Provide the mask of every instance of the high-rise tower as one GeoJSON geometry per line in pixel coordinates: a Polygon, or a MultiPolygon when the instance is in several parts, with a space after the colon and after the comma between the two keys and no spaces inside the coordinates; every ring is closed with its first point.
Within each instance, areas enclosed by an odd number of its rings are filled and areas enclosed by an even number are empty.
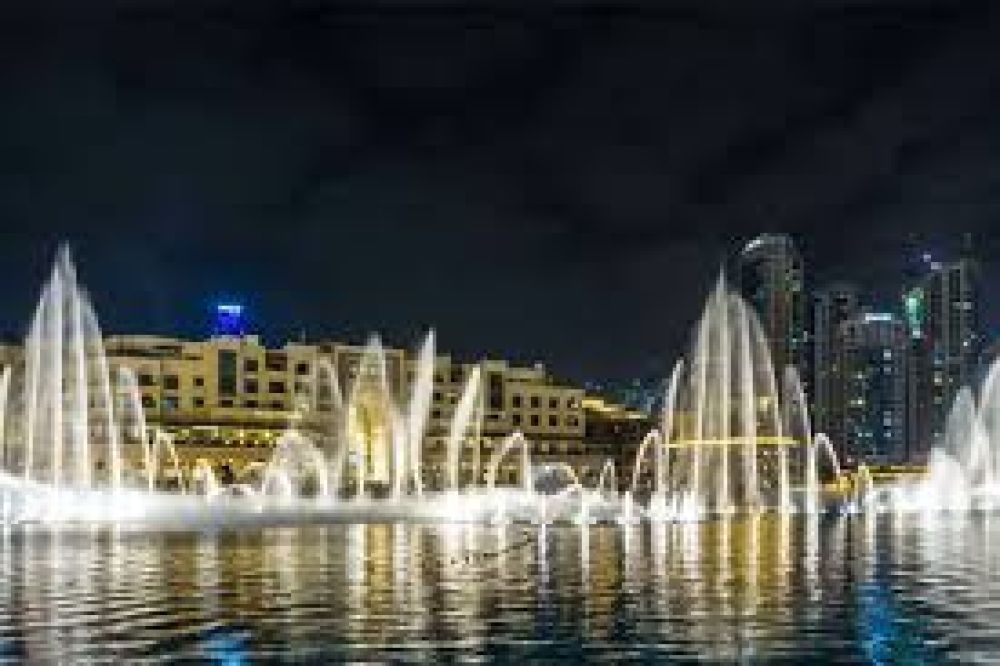
{"type": "Polygon", "coordinates": [[[839,348],[840,338],[839,333],[841,325],[860,313],[861,303],[858,287],[849,283],[833,283],[817,291],[813,299],[813,322],[814,328],[812,365],[813,389],[813,418],[815,431],[825,433],[836,443],[844,439],[843,422],[844,397],[842,390],[843,369],[840,363],[839,348]]]}
{"type": "Polygon", "coordinates": [[[907,377],[908,339],[906,327],[895,315],[887,313],[864,313],[841,323],[838,332],[838,364],[842,396],[842,439],[834,440],[843,461],[849,464],[866,463],[898,463],[907,460],[907,377]]]}
{"type": "Polygon", "coordinates": [[[911,456],[921,460],[943,437],[949,412],[956,395],[962,387],[975,384],[977,365],[980,356],[982,341],[979,329],[978,266],[972,255],[971,240],[967,237],[963,254],[957,261],[939,262],[929,252],[922,256],[922,275],[915,277],[903,295],[903,306],[911,343],[910,391],[911,456]]]}
{"type": "Polygon", "coordinates": [[[761,234],[748,243],[736,257],[735,276],[741,294],[756,310],[770,344],[773,363],[779,373],[790,364],[798,369],[807,393],[811,395],[812,367],[809,317],[810,311],[806,289],[804,262],[791,237],[786,234],[761,234]]]}

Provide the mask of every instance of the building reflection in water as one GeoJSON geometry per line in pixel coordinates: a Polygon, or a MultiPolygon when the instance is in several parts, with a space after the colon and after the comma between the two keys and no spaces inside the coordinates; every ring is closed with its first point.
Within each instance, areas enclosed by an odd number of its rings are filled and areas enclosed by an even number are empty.
{"type": "Polygon", "coordinates": [[[591,556],[590,552],[591,548],[590,539],[591,530],[589,525],[584,524],[580,528],[580,540],[579,544],[580,560],[580,577],[582,588],[582,593],[586,599],[590,591],[591,561],[591,556]]]}
{"type": "Polygon", "coordinates": [[[392,524],[308,526],[198,533],[81,528],[54,532],[37,526],[3,530],[0,545],[0,658],[24,661],[89,661],[112,653],[127,661],[164,653],[191,660],[207,658],[230,663],[274,659],[393,661],[440,661],[475,655],[507,660],[601,655],[604,659],[690,657],[723,661],[780,658],[840,650],[843,660],[890,660],[899,656],[933,660],[942,651],[963,649],[980,658],[994,646],[1000,583],[993,575],[1000,525],[976,518],[961,522],[912,517],[901,520],[866,518],[783,518],[764,516],[735,516],[731,521],[635,527],[605,526],[455,526],[392,524]]]}

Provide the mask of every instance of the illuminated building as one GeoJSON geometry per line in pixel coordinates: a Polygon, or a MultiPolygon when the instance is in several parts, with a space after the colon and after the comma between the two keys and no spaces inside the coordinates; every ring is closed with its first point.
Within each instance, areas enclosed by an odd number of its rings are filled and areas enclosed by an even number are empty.
{"type": "Polygon", "coordinates": [[[617,381],[589,382],[584,385],[589,393],[607,397],[613,402],[634,410],[651,414],[662,410],[664,395],[666,389],[663,376],[655,377],[638,377],[627,380],[617,381]]]}
{"type": "MultiPolygon", "coordinates": [[[[223,480],[237,480],[267,464],[277,438],[292,424],[322,440],[314,415],[332,411],[334,395],[317,377],[321,364],[333,369],[347,405],[345,431],[360,459],[348,461],[346,485],[348,489],[362,464],[368,488],[377,493],[388,488],[392,471],[389,434],[392,421],[407,404],[418,361],[402,349],[384,348],[373,358],[369,346],[324,340],[314,344],[290,343],[270,349],[255,335],[221,335],[196,341],[156,336],[112,336],[105,341],[110,364],[116,368],[128,368],[134,373],[148,423],[172,433],[184,469],[201,460],[209,463],[223,480]]],[[[465,434],[459,458],[459,481],[462,486],[483,483],[491,457],[505,438],[517,431],[523,432],[530,444],[533,462],[558,461],[568,462],[579,474],[588,474],[598,462],[587,455],[585,440],[584,390],[557,382],[541,364],[524,367],[493,359],[462,363],[445,354],[434,358],[434,383],[422,448],[423,483],[428,490],[445,488],[446,444],[455,409],[473,369],[479,367],[480,383],[472,427],[465,434]]],[[[508,456],[499,467],[498,484],[516,484],[521,482],[516,456],[508,456]]]]}
{"type": "MultiPolygon", "coordinates": [[[[481,362],[485,401],[482,425],[484,450],[483,461],[487,460],[505,438],[516,431],[522,432],[530,443],[532,460],[536,465],[554,461],[567,462],[580,476],[586,476],[596,463],[588,454],[585,438],[584,390],[555,381],[542,364],[519,367],[497,360],[486,360],[481,362]]],[[[514,456],[508,456],[502,463],[498,477],[511,484],[520,484],[520,469],[514,456]]],[[[478,471],[480,482],[485,479],[484,468],[478,471]]]]}
{"type": "Polygon", "coordinates": [[[865,313],[843,322],[839,328],[838,363],[842,369],[843,419],[842,431],[844,436],[840,453],[844,463],[855,464],[860,462],[881,464],[905,462],[907,458],[907,378],[908,336],[905,324],[895,315],[887,313],[865,313]]]}
{"type": "Polygon", "coordinates": [[[962,387],[975,385],[977,367],[980,358],[981,338],[979,330],[978,269],[976,262],[968,256],[946,263],[934,260],[928,253],[924,258],[924,274],[903,294],[903,304],[915,364],[911,371],[912,415],[914,446],[923,456],[943,437],[949,411],[956,395],[962,387]]]}
{"type": "Polygon", "coordinates": [[[904,319],[908,340],[907,397],[907,422],[909,462],[926,462],[934,440],[933,429],[934,412],[932,405],[934,398],[932,364],[932,355],[930,351],[927,331],[925,291],[923,286],[918,284],[905,290],[902,298],[904,319]]]}
{"type": "Polygon", "coordinates": [[[807,395],[811,395],[812,379],[810,310],[806,288],[804,262],[791,237],[784,234],[762,234],[748,243],[736,258],[735,275],[741,296],[756,309],[765,334],[770,343],[773,366],[780,375],[789,364],[797,368],[806,390],[807,395]]]}
{"type": "Polygon", "coordinates": [[[294,421],[296,412],[319,406],[318,401],[331,399],[313,394],[313,380],[318,354],[316,347],[291,343],[279,349],[267,349],[256,336],[221,336],[199,341],[144,335],[111,336],[105,342],[111,367],[129,369],[134,373],[147,421],[171,433],[184,462],[190,466],[200,459],[209,461],[224,480],[230,480],[250,467],[266,463],[277,436],[294,421]]]}
{"type": "Polygon", "coordinates": [[[813,350],[813,407],[814,431],[828,435],[834,443],[844,440],[843,421],[842,371],[839,361],[839,334],[841,325],[856,316],[860,310],[860,299],[857,286],[846,283],[834,283],[816,292],[813,302],[814,341],[813,350]]]}
{"type": "MultiPolygon", "coordinates": [[[[589,397],[584,400],[584,408],[586,415],[586,431],[587,453],[597,460],[614,459],[617,475],[617,482],[619,490],[629,490],[636,456],[643,437],[656,426],[653,419],[646,412],[596,397],[589,397]]],[[[652,463],[643,465],[640,471],[639,492],[651,492],[653,482],[652,463]]],[[[591,478],[591,486],[597,478],[591,478]]],[[[652,453],[648,458],[652,461],[652,453]]]]}

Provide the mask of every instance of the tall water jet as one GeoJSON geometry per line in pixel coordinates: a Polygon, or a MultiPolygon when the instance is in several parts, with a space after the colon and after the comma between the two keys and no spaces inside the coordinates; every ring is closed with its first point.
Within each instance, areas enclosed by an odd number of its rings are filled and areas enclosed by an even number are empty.
{"type": "Polygon", "coordinates": [[[980,391],[978,402],[971,388],[965,386],[957,393],[948,416],[942,442],[931,452],[927,478],[915,487],[902,489],[894,497],[897,510],[944,511],[993,510],[1000,502],[1000,359],[990,366],[980,391]]]}
{"type": "Polygon", "coordinates": [[[422,460],[423,437],[430,409],[433,390],[434,367],[436,354],[436,342],[435,333],[432,329],[427,335],[418,355],[417,366],[413,386],[411,390],[409,409],[407,417],[407,434],[410,451],[410,463],[413,487],[418,496],[423,495],[422,460]]]}
{"type": "MultiPolygon", "coordinates": [[[[797,461],[799,469],[803,471],[805,495],[803,506],[806,513],[816,513],[818,509],[818,488],[817,459],[805,395],[797,368],[790,366],[785,369],[783,406],[784,410],[785,432],[791,441],[799,445],[799,451],[805,454],[797,461]]],[[[782,446],[780,450],[783,454],[781,458],[782,502],[785,507],[791,506],[789,471],[789,458],[786,447],[782,446]]]]}
{"type": "Polygon", "coordinates": [[[409,444],[408,431],[404,422],[402,415],[394,411],[391,416],[392,422],[391,432],[392,448],[392,482],[391,495],[393,499],[397,500],[402,496],[407,475],[410,468],[410,454],[411,450],[409,444]]]}
{"type": "Polygon", "coordinates": [[[5,366],[0,373],[0,448],[2,448],[2,457],[0,457],[0,469],[5,470],[9,467],[7,461],[8,455],[7,448],[5,445],[6,439],[5,435],[6,431],[8,398],[10,390],[11,376],[11,366],[5,366]]]}
{"type": "MultiPolygon", "coordinates": [[[[334,461],[342,444],[345,419],[345,403],[337,372],[330,358],[322,357],[315,363],[314,374],[313,401],[307,418],[311,432],[316,439],[316,445],[330,461],[334,461]]],[[[337,492],[339,488],[332,488],[333,493],[337,492]]],[[[331,469],[331,477],[336,476],[331,469]]]]}
{"type": "MultiPolygon", "coordinates": [[[[661,414],[661,431],[654,431],[647,436],[640,445],[629,491],[633,497],[636,495],[639,478],[639,468],[647,447],[650,442],[649,435],[656,435],[654,442],[656,449],[653,492],[650,498],[648,515],[655,520],[660,521],[670,518],[669,505],[668,480],[670,471],[670,455],[671,443],[677,439],[675,429],[676,411],[665,406],[661,414]]],[[[677,403],[677,393],[684,366],[683,358],[676,363],[668,381],[663,404],[668,407],[677,403]]]]}
{"type": "Polygon", "coordinates": [[[765,504],[787,511],[789,489],[786,447],[796,443],[783,432],[781,398],[766,336],[755,313],[737,293],[730,291],[721,274],[695,329],[694,340],[686,362],[675,367],[664,415],[664,439],[668,456],[663,463],[665,486],[672,497],[670,514],[683,513],[686,517],[707,512],[724,515],[736,511],[754,511],[765,504]]]}
{"type": "Polygon", "coordinates": [[[994,473],[989,461],[991,455],[989,438],[971,388],[965,387],[958,392],[947,419],[945,431],[944,448],[955,459],[966,474],[968,485],[973,486],[987,485],[994,473]]]}
{"type": "Polygon", "coordinates": [[[399,428],[401,420],[398,415],[388,379],[384,351],[378,338],[373,336],[361,356],[346,408],[345,433],[336,465],[338,474],[343,474],[345,462],[354,470],[357,497],[365,497],[369,485],[391,488],[397,475],[397,469],[405,463],[400,458],[400,449],[394,430],[399,428]]]}
{"type": "MultiPolygon", "coordinates": [[[[669,445],[674,437],[675,419],[675,410],[666,407],[662,410],[660,438],[659,442],[655,483],[655,493],[660,497],[664,497],[667,490],[667,481],[669,474],[669,445]]],[[[682,358],[675,365],[668,383],[664,401],[664,406],[676,404],[678,387],[684,367],[684,362],[682,358]]]]}
{"type": "Polygon", "coordinates": [[[717,367],[715,371],[718,376],[713,387],[718,394],[712,397],[717,401],[714,407],[718,412],[714,435],[722,444],[719,457],[719,462],[716,507],[717,513],[728,514],[733,511],[729,474],[730,458],[729,443],[732,439],[733,433],[731,409],[733,362],[733,343],[731,336],[730,314],[731,310],[725,291],[724,277],[720,276],[717,289],[719,302],[716,315],[720,320],[714,331],[718,337],[717,346],[719,356],[716,361],[717,367]]]}
{"type": "Polygon", "coordinates": [[[977,459],[978,464],[982,466],[983,483],[993,490],[995,495],[1000,483],[1000,359],[992,364],[986,375],[981,392],[979,418],[982,437],[982,448],[977,459]]]}
{"type": "MultiPolygon", "coordinates": [[[[478,425],[473,423],[477,416],[480,387],[480,366],[475,366],[469,375],[462,394],[456,407],[449,431],[446,448],[448,479],[448,486],[451,491],[458,492],[460,483],[460,477],[459,470],[461,449],[469,437],[470,425],[478,425]]],[[[478,437],[478,426],[473,436],[478,437]]]]}
{"type": "Polygon", "coordinates": [[[155,488],[161,477],[164,466],[161,462],[164,458],[169,463],[173,478],[177,485],[177,490],[185,492],[184,482],[180,462],[173,439],[172,435],[162,430],[156,430],[152,436],[150,463],[151,471],[149,475],[155,488]]]}
{"type": "Polygon", "coordinates": [[[333,363],[329,358],[321,357],[315,365],[312,409],[308,417],[309,431],[315,445],[327,461],[329,484],[328,498],[332,499],[340,497],[343,487],[348,446],[347,427],[347,410],[339,376],[333,363]]]}
{"type": "MultiPolygon", "coordinates": [[[[115,392],[101,333],[92,306],[78,283],[69,250],[64,247],[59,251],[49,280],[42,292],[24,347],[25,353],[13,366],[3,407],[4,417],[3,439],[5,471],[30,483],[42,483],[57,491],[61,489],[86,490],[102,488],[118,491],[123,487],[124,463],[131,462],[141,469],[145,459],[144,448],[137,452],[136,460],[126,462],[121,437],[120,409],[115,400],[115,392]]],[[[129,402],[136,399],[135,387],[126,387],[129,402]]]]}
{"type": "Polygon", "coordinates": [[[118,367],[118,380],[119,394],[118,407],[122,428],[123,442],[136,442],[142,452],[145,469],[145,479],[148,492],[154,490],[157,464],[153,457],[153,447],[150,439],[144,410],[142,406],[136,377],[134,372],[130,367],[118,367]]]}
{"type": "Polygon", "coordinates": [[[755,383],[757,379],[754,374],[754,358],[756,350],[754,346],[754,322],[748,306],[744,301],[737,301],[738,319],[742,324],[737,332],[738,355],[740,366],[743,370],[739,377],[739,417],[743,432],[743,477],[746,485],[745,500],[747,508],[750,512],[757,512],[762,504],[760,491],[757,440],[758,425],[755,383]]]}
{"type": "Polygon", "coordinates": [[[316,402],[313,409],[329,411],[336,414],[344,408],[344,401],[339,379],[332,363],[328,358],[321,358],[316,367],[316,380],[317,386],[314,395],[316,402]]]}

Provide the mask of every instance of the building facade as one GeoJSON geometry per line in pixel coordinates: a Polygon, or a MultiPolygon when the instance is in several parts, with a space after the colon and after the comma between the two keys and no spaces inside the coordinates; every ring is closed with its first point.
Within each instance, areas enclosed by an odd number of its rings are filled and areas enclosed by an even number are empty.
{"type": "Polygon", "coordinates": [[[910,372],[911,412],[909,419],[915,456],[924,459],[931,448],[942,441],[951,405],[962,386],[975,386],[982,347],[982,339],[979,329],[978,271],[976,262],[968,257],[949,263],[936,262],[927,257],[925,261],[925,274],[903,293],[903,307],[910,338],[912,365],[910,372]]]}
{"type": "Polygon", "coordinates": [[[934,410],[931,408],[935,398],[933,386],[932,355],[926,328],[926,305],[923,285],[919,283],[904,290],[902,301],[902,310],[908,338],[907,399],[907,421],[908,445],[911,463],[926,463],[935,440],[933,433],[934,410]]]}
{"type": "Polygon", "coordinates": [[[842,323],[839,330],[839,365],[842,369],[843,417],[842,429],[844,436],[841,442],[833,441],[843,462],[850,466],[861,462],[883,464],[903,463],[909,459],[907,432],[907,363],[909,339],[906,327],[896,315],[885,313],[865,313],[842,323]]]}
{"type": "MultiPolygon", "coordinates": [[[[237,481],[259,472],[270,459],[280,437],[291,425],[309,434],[329,460],[334,460],[337,436],[349,438],[344,489],[353,493],[362,476],[369,492],[384,492],[393,481],[392,429],[402,427],[418,370],[417,358],[401,349],[383,348],[376,340],[362,346],[327,340],[314,344],[289,343],[279,348],[267,348],[256,335],[216,336],[198,342],[157,336],[112,336],[105,341],[108,359],[115,372],[133,376],[148,423],[171,434],[183,470],[208,464],[223,481],[237,481]]],[[[587,446],[584,390],[557,382],[542,365],[520,366],[493,359],[462,363],[445,354],[434,357],[432,390],[420,454],[423,487],[441,490],[449,485],[447,446],[450,436],[461,438],[457,479],[460,486],[484,484],[492,465],[496,467],[498,484],[519,484],[523,481],[517,453],[500,454],[508,437],[522,432],[535,465],[558,461],[568,463],[581,478],[592,476],[604,459],[591,453],[587,446]],[[456,410],[475,370],[478,381],[469,422],[462,432],[452,434],[456,410]]]]}
{"type": "Polygon", "coordinates": [[[735,275],[741,296],[756,309],[765,334],[770,342],[772,359],[776,371],[780,377],[789,364],[797,368],[808,396],[812,395],[811,316],[803,258],[791,237],[784,234],[762,234],[748,243],[736,257],[735,275]]]}
{"type": "Polygon", "coordinates": [[[105,344],[109,363],[116,374],[129,373],[134,377],[147,422],[168,432],[172,437],[182,465],[189,469],[200,461],[210,463],[223,481],[232,481],[267,463],[278,437],[302,414],[318,407],[332,408],[332,395],[321,396],[313,391],[319,356],[316,346],[289,344],[279,349],[267,349],[256,336],[219,336],[197,342],[159,336],[131,335],[109,337],[105,344]]]}
{"type": "Polygon", "coordinates": [[[812,415],[814,431],[827,434],[833,442],[843,441],[845,434],[842,429],[843,425],[844,397],[841,389],[843,385],[843,375],[840,363],[840,331],[843,323],[856,317],[861,312],[861,301],[858,287],[849,283],[835,283],[817,291],[813,299],[814,322],[812,375],[813,379],[812,415]]]}
{"type": "MultiPolygon", "coordinates": [[[[596,397],[587,397],[584,402],[586,417],[586,435],[587,451],[597,465],[590,468],[598,473],[606,460],[614,461],[617,489],[630,491],[637,457],[643,438],[658,425],[648,412],[596,397]]],[[[654,453],[651,449],[637,471],[637,493],[648,494],[653,490],[654,483],[653,464],[654,453]]],[[[596,484],[598,478],[592,477],[585,480],[592,486],[596,484]]]]}

